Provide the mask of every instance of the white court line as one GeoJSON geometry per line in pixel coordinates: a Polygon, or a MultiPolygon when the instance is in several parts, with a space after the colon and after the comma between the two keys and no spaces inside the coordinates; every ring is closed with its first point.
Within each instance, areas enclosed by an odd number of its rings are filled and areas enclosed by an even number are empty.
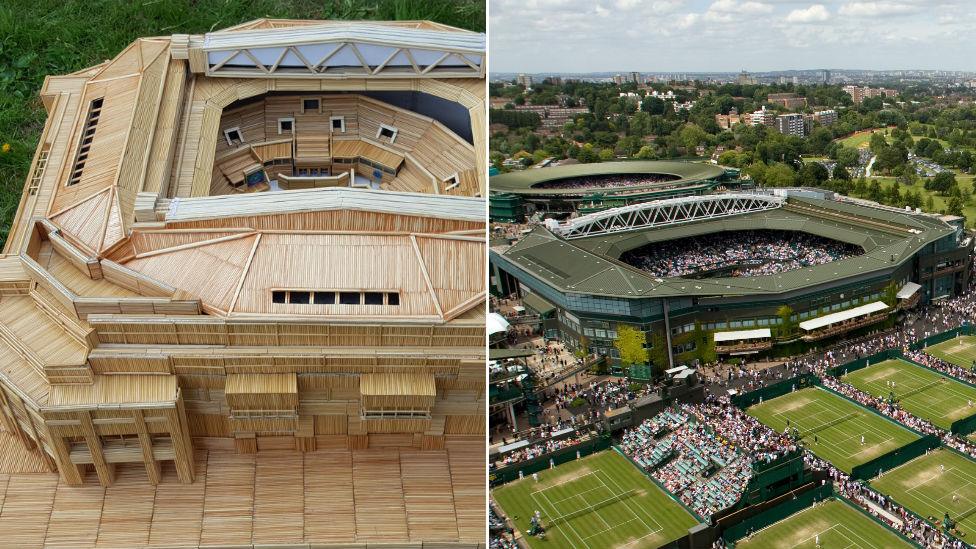
{"type": "MultiPolygon", "coordinates": [[[[838,524],[834,524],[828,528],[812,535],[799,541],[794,547],[800,546],[808,541],[816,538],[817,536],[825,534],[830,531],[833,530],[839,526],[838,524]]],[[[848,541],[848,545],[837,549],[848,549],[856,545],[853,541],[841,532],[837,532],[848,541]]]]}

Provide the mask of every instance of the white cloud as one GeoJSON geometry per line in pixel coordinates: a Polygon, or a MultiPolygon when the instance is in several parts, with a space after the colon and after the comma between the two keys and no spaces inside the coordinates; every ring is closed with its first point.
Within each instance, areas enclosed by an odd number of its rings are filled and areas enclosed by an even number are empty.
{"type": "Polygon", "coordinates": [[[708,12],[735,14],[743,14],[768,13],[773,11],[773,7],[763,2],[751,0],[741,3],[736,0],[717,0],[710,5],[708,12]]]}
{"type": "Polygon", "coordinates": [[[865,2],[851,2],[840,7],[839,14],[852,17],[885,17],[903,15],[915,13],[921,11],[922,7],[918,4],[900,1],[869,1],[865,2]]]}
{"type": "Polygon", "coordinates": [[[790,23],[814,23],[827,21],[830,17],[829,11],[821,4],[814,4],[805,9],[796,9],[790,12],[786,17],[786,21],[790,23]]]}

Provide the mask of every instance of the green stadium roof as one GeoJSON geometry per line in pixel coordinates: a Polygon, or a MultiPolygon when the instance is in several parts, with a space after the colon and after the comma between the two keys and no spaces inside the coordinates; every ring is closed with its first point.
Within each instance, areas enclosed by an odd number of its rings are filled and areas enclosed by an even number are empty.
{"type": "Polygon", "coordinates": [[[955,229],[935,217],[825,200],[790,198],[785,208],[653,229],[640,229],[614,234],[571,240],[562,239],[540,226],[508,249],[496,248],[492,251],[561,292],[633,298],[695,296],[740,296],[782,293],[848,278],[884,274],[902,264],[926,244],[953,233],[955,229]],[[866,251],[863,255],[774,275],[700,279],[678,278],[656,278],[643,271],[617,260],[622,253],[649,243],[723,231],[751,230],[764,229],[801,231],[858,245],[866,251]],[[832,214],[829,218],[818,216],[817,211],[832,214]]]}
{"type": "Polygon", "coordinates": [[[543,168],[533,168],[512,172],[491,177],[489,184],[491,192],[538,196],[576,194],[584,193],[589,194],[600,192],[600,189],[589,188],[577,189],[569,188],[545,189],[532,187],[537,184],[571,178],[595,176],[663,174],[676,176],[680,179],[660,183],[637,185],[631,187],[607,189],[617,193],[623,190],[648,190],[668,186],[688,184],[705,180],[711,180],[721,177],[725,172],[724,168],[714,165],[701,163],[670,161],[625,161],[567,165],[543,168]]]}

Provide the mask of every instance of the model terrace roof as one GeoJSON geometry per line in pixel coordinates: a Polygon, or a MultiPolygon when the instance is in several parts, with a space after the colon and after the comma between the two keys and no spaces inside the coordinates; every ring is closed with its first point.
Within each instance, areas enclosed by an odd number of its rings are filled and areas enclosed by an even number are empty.
{"type": "Polygon", "coordinates": [[[227,195],[193,198],[175,198],[171,201],[165,218],[167,222],[186,221],[204,219],[313,211],[353,210],[470,221],[484,221],[485,201],[481,198],[395,192],[347,188],[321,188],[316,189],[284,191],[265,193],[227,195]]]}
{"type": "Polygon", "coordinates": [[[790,204],[807,205],[841,214],[856,216],[865,221],[884,221],[904,227],[903,236],[856,224],[856,218],[843,223],[797,212],[780,209],[705,222],[624,234],[565,241],[540,226],[507,250],[491,250],[562,292],[619,297],[657,297],[698,296],[703,297],[761,295],[784,293],[845,278],[885,272],[899,265],[926,244],[953,233],[953,228],[930,216],[905,214],[831,201],[804,199],[790,199],[790,204]],[[809,268],[798,269],[775,275],[732,278],[689,279],[685,278],[654,278],[647,273],[618,261],[613,256],[652,241],[678,238],[725,230],[744,230],[759,228],[799,230],[861,245],[867,252],[863,255],[809,268]]]}
{"type": "Polygon", "coordinates": [[[589,188],[576,190],[569,188],[550,189],[532,188],[536,184],[580,177],[624,175],[644,175],[663,174],[676,176],[680,179],[659,183],[609,189],[606,192],[620,192],[626,190],[647,189],[718,178],[724,174],[724,169],[714,165],[699,163],[668,161],[635,161],[631,162],[610,162],[587,164],[576,164],[524,170],[491,177],[491,191],[497,193],[510,193],[530,195],[563,195],[584,192],[588,194],[600,192],[600,189],[589,188]]]}

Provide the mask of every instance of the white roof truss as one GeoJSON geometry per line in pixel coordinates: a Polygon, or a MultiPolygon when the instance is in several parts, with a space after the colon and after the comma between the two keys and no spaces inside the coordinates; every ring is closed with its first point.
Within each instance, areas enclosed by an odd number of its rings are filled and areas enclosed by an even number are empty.
{"type": "Polygon", "coordinates": [[[207,76],[249,77],[392,77],[405,78],[435,76],[439,78],[449,77],[480,78],[485,74],[485,35],[473,32],[406,28],[361,23],[209,33],[201,37],[191,37],[191,48],[201,50],[206,59],[207,76]]]}
{"type": "Polygon", "coordinates": [[[738,193],[724,194],[699,196],[691,196],[634,204],[585,215],[568,221],[562,224],[553,224],[549,227],[556,233],[567,239],[583,238],[620,232],[707,220],[780,208],[786,199],[774,196],[738,193]]]}

